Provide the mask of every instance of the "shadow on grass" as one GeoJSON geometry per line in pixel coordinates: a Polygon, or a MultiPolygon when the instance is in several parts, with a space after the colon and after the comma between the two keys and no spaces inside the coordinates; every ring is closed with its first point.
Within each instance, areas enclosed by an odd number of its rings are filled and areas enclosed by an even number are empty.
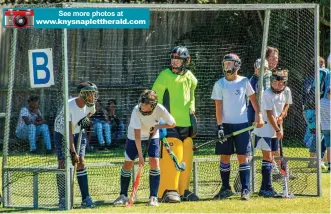
{"type": "Polygon", "coordinates": [[[36,209],[32,208],[27,208],[21,207],[19,208],[5,208],[4,210],[0,210],[0,213],[22,213],[27,212],[31,213],[31,211],[36,211],[41,212],[39,211],[46,212],[62,212],[66,210],[62,210],[58,208],[40,208],[36,209]]]}

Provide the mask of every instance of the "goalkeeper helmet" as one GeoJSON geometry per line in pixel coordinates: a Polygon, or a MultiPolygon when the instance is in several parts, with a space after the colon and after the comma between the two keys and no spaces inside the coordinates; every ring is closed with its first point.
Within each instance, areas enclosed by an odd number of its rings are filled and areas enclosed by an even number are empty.
{"type": "Polygon", "coordinates": [[[232,74],[239,70],[241,66],[241,61],[238,55],[233,53],[229,53],[231,54],[226,54],[223,58],[222,63],[223,71],[224,73],[228,73],[232,74]],[[225,67],[223,63],[227,61],[233,61],[234,63],[234,67],[230,69],[225,67]]]}
{"type": "Polygon", "coordinates": [[[153,112],[156,106],[157,106],[158,100],[156,92],[152,90],[146,90],[140,95],[139,100],[139,105],[138,103],[140,113],[145,116],[151,115],[153,112]],[[144,108],[146,107],[142,107],[142,104],[146,105],[150,105],[150,109],[146,110],[144,108]]]}
{"type": "Polygon", "coordinates": [[[78,85],[77,90],[79,94],[79,95],[84,101],[85,105],[89,107],[93,107],[94,106],[96,101],[98,98],[98,90],[97,86],[93,83],[89,81],[85,82],[83,82],[78,85]],[[91,97],[93,98],[90,98],[91,97]]]}
{"type": "Polygon", "coordinates": [[[179,75],[184,75],[186,72],[186,65],[187,67],[190,63],[191,56],[190,58],[190,56],[187,48],[183,46],[176,46],[171,52],[170,59],[171,57],[171,68],[173,72],[179,75]],[[182,60],[182,62],[180,66],[179,66],[175,64],[173,59],[177,59],[182,60]]]}

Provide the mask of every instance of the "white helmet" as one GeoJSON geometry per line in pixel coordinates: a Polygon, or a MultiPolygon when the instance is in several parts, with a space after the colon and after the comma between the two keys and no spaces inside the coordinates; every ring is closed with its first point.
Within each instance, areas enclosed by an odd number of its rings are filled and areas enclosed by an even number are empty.
{"type": "MultiPolygon", "coordinates": [[[[259,58],[255,61],[254,66],[255,69],[260,69],[261,65],[261,58],[259,58]]],[[[269,65],[267,60],[265,58],[265,62],[264,67],[267,68],[268,68],[269,65]]]]}

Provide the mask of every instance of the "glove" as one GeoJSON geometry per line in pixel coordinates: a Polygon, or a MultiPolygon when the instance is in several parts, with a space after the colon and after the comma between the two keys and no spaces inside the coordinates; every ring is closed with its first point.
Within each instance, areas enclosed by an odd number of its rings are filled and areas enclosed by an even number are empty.
{"type": "Polygon", "coordinates": [[[90,127],[90,123],[91,123],[89,118],[87,117],[85,117],[81,119],[78,123],[79,126],[83,129],[85,129],[90,127]]]}
{"type": "MultiPolygon", "coordinates": [[[[160,139],[165,138],[167,136],[167,132],[166,128],[163,128],[159,129],[159,135],[160,139]]],[[[165,122],[161,120],[160,120],[158,124],[165,124],[165,122]]]]}
{"type": "Polygon", "coordinates": [[[217,134],[219,139],[222,140],[223,140],[224,136],[225,136],[224,133],[224,129],[222,124],[220,124],[219,126],[218,124],[218,129],[217,134]]]}
{"type": "Polygon", "coordinates": [[[159,129],[159,135],[160,139],[165,138],[167,136],[167,132],[166,128],[163,128],[159,129]]]}

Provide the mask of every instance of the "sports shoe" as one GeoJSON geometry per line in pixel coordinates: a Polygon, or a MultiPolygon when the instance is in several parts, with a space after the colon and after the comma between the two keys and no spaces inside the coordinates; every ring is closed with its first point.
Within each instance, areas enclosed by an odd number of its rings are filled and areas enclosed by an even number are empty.
{"type": "Polygon", "coordinates": [[[148,201],[148,206],[159,206],[158,200],[157,197],[153,196],[151,196],[149,202],[148,201]]]}
{"type": "Polygon", "coordinates": [[[128,201],[129,203],[129,200],[125,195],[121,194],[113,203],[115,205],[125,205],[128,201]]]}
{"type": "Polygon", "coordinates": [[[188,190],[185,190],[183,195],[181,196],[181,200],[184,201],[197,201],[199,200],[198,196],[194,193],[188,190]]]}
{"type": "Polygon", "coordinates": [[[265,190],[260,189],[258,193],[258,196],[263,196],[265,191],[265,190]]]}
{"type": "Polygon", "coordinates": [[[268,190],[264,190],[262,193],[262,196],[265,198],[277,198],[282,197],[282,195],[278,193],[272,188],[268,190]]]}
{"type": "Polygon", "coordinates": [[[321,161],[321,169],[327,169],[327,165],[326,167],[325,162],[321,161]]]}
{"type": "Polygon", "coordinates": [[[95,207],[95,203],[94,205],[92,198],[89,196],[88,196],[82,201],[81,206],[83,208],[93,208],[95,207]]]}
{"type": "Polygon", "coordinates": [[[249,195],[250,191],[248,189],[244,189],[241,193],[241,200],[249,200],[249,195]]]}
{"type": "Polygon", "coordinates": [[[234,196],[234,194],[231,189],[230,187],[230,189],[226,189],[222,187],[218,195],[219,198],[217,198],[221,200],[231,197],[233,194],[234,196]]]}
{"type": "Polygon", "coordinates": [[[65,198],[60,198],[59,201],[59,208],[60,210],[64,210],[65,208],[65,198]]]}

